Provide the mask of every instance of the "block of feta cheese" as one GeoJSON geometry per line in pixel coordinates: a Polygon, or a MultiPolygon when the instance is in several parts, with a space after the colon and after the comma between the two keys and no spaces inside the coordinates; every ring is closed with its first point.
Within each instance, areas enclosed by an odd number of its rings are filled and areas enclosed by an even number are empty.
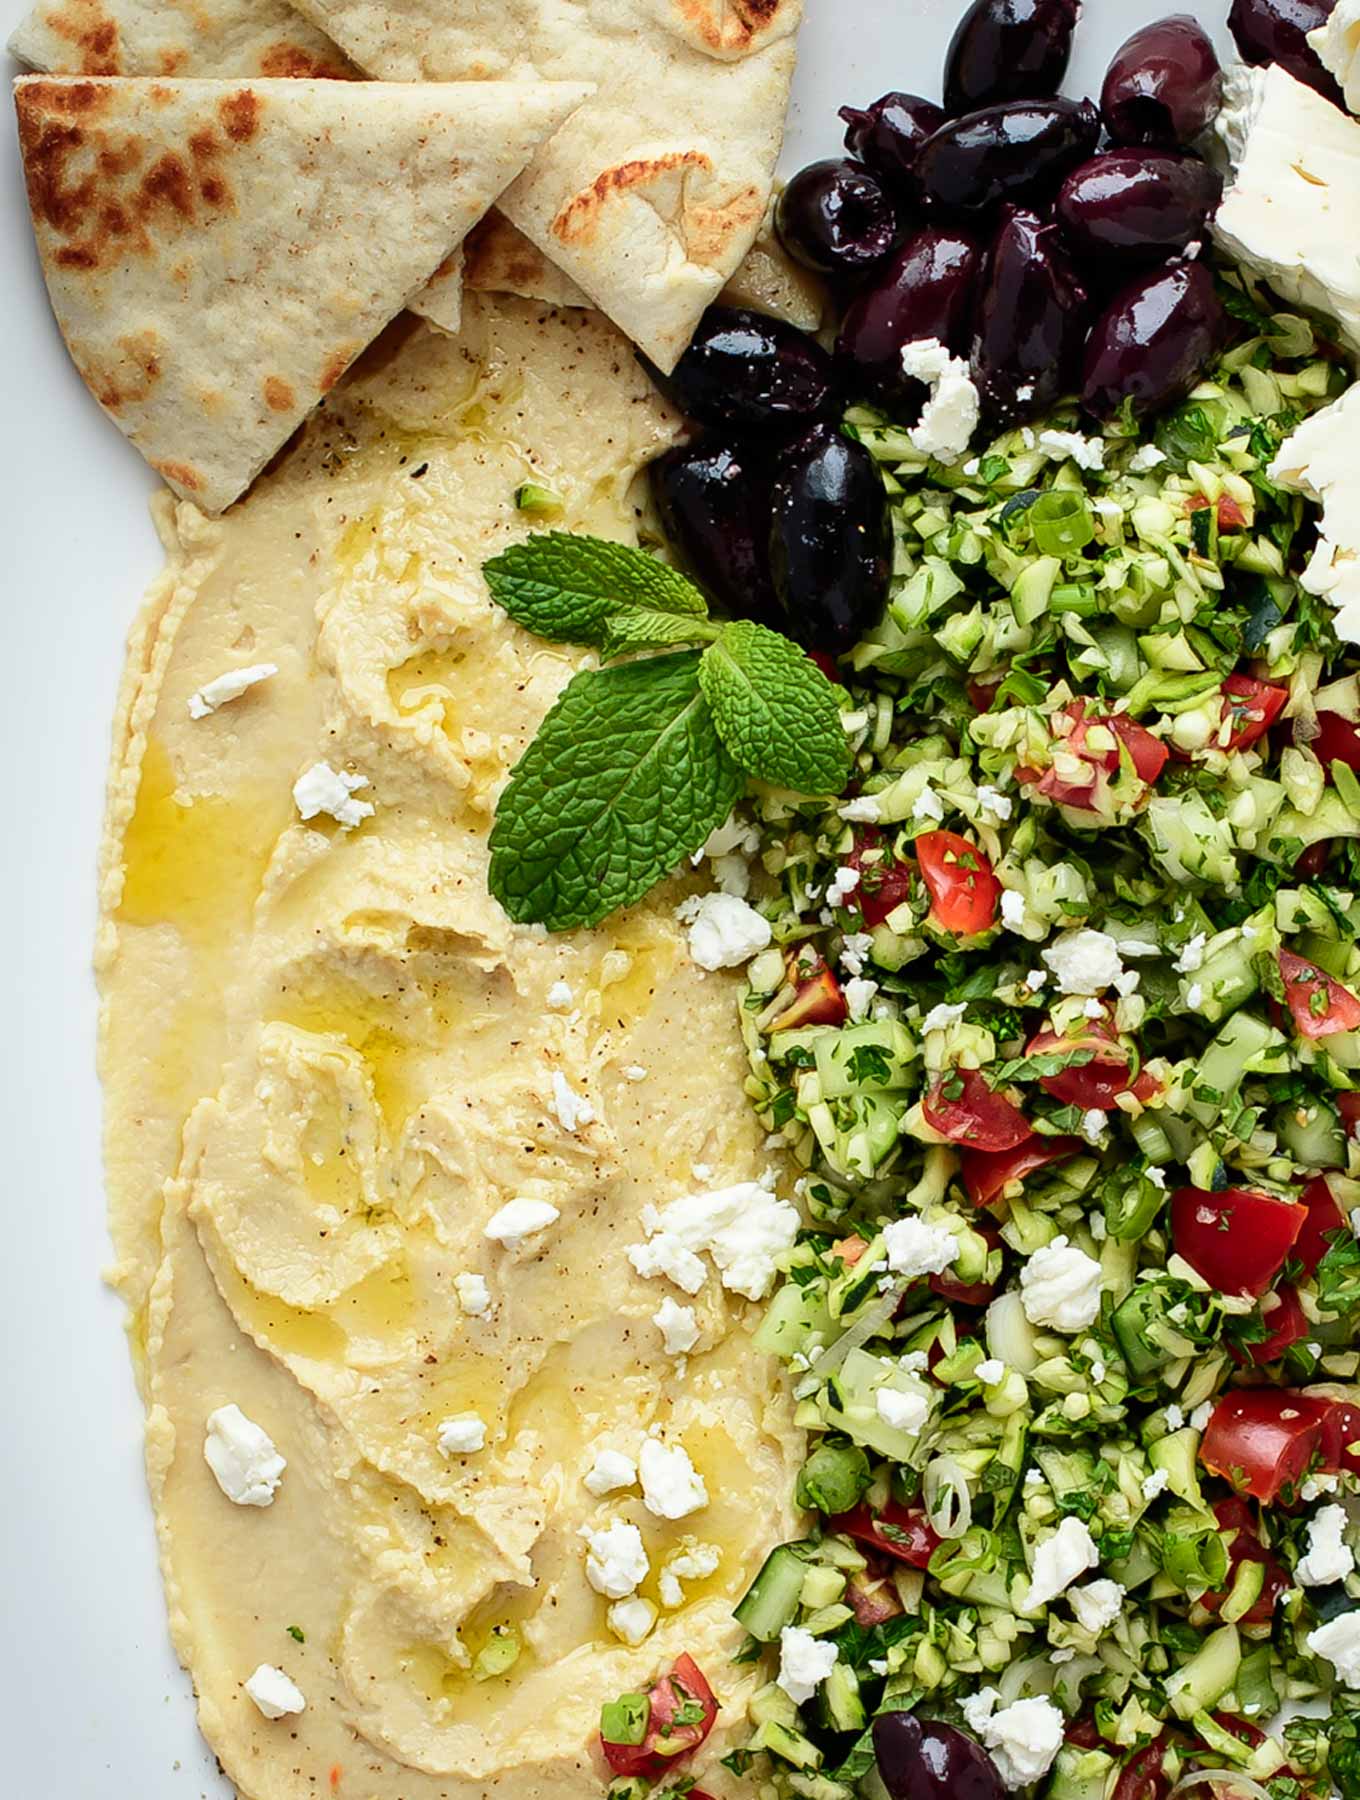
{"type": "Polygon", "coordinates": [[[1214,235],[1225,252],[1269,284],[1286,302],[1319,314],[1334,324],[1345,347],[1360,356],[1360,235],[1355,228],[1360,209],[1360,124],[1277,64],[1263,69],[1231,72],[1217,129],[1234,161],[1233,175],[1215,221],[1214,235]]]}
{"type": "Polygon", "coordinates": [[[1328,20],[1309,34],[1308,41],[1325,68],[1332,74],[1343,89],[1348,109],[1360,115],[1360,0],[1338,0],[1328,20]]]}
{"type": "Polygon", "coordinates": [[[1339,639],[1360,644],[1360,383],[1329,406],[1314,414],[1285,441],[1269,471],[1271,479],[1318,502],[1323,513],[1317,546],[1301,579],[1305,589],[1326,598],[1335,610],[1334,625],[1339,639]]]}

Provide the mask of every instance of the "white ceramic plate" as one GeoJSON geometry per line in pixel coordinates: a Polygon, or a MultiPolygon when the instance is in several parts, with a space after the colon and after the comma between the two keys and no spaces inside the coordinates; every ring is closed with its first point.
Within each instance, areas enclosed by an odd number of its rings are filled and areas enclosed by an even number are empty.
{"type": "MultiPolygon", "coordinates": [[[[231,1791],[197,1736],[190,1689],[170,1650],[141,1465],[141,1415],[122,1338],[120,1309],[98,1281],[108,1254],[99,1162],[99,1098],[92,1065],[96,1002],[89,972],[96,858],[108,737],[124,636],[160,556],[145,506],[155,480],[86,394],[52,323],[32,249],[14,131],[0,128],[0,610],[5,675],[0,683],[0,775],[8,824],[0,867],[0,998],[8,1023],[0,1040],[0,1199],[6,1226],[0,1371],[0,1483],[6,1628],[0,1636],[0,1690],[5,1792],[61,1800],[228,1800],[231,1791]]],[[[965,0],[809,0],[784,168],[840,150],[839,104],[865,104],[890,87],[938,95],[944,51],[965,0]]],[[[1088,0],[1068,89],[1094,93],[1113,49],[1136,27],[1185,6],[1185,0],[1088,0]]],[[[1227,0],[1204,0],[1195,8],[1226,48],[1227,0]]],[[[22,0],[7,0],[0,37],[17,23],[22,0]]]]}

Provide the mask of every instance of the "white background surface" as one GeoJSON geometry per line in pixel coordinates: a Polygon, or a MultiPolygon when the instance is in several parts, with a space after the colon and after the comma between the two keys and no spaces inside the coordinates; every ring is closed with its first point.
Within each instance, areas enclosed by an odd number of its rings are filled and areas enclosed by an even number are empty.
{"type": "MultiPolygon", "coordinates": [[[[93,1070],[95,1001],[89,966],[94,910],[94,875],[108,737],[124,636],[160,557],[145,507],[154,479],[85,392],[51,322],[31,245],[12,122],[0,125],[0,597],[0,763],[5,825],[0,862],[0,1200],[8,1245],[0,1275],[0,1522],[5,1628],[0,1634],[1,1794],[55,1800],[222,1800],[231,1793],[195,1732],[190,1691],[169,1650],[140,1459],[141,1421],[116,1303],[99,1284],[107,1253],[98,1152],[98,1092],[93,1070]]],[[[944,51],[964,0],[809,0],[784,169],[840,149],[839,104],[866,104],[889,87],[938,96],[944,51]]],[[[1185,0],[1087,0],[1068,90],[1095,92],[1110,54],[1131,30],[1170,11],[1185,10],[1185,0]]],[[[1224,44],[1228,0],[1202,0],[1196,9],[1224,44]]],[[[5,0],[0,36],[18,22],[20,0],[5,0]]]]}

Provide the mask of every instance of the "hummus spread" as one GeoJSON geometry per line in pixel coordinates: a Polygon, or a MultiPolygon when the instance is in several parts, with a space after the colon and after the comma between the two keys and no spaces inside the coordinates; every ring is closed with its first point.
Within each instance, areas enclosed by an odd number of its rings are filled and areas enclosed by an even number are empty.
{"type": "Polygon", "coordinates": [[[761,1176],[769,1161],[742,1091],[745,1058],[733,1023],[734,977],[700,974],[687,959],[673,890],[595,930],[558,938],[510,925],[486,891],[487,836],[497,793],[580,654],[527,637],[489,602],[479,565],[527,527],[512,496],[528,480],[562,497],[561,527],[632,539],[637,469],[677,432],[621,337],[597,314],[473,296],[456,339],[404,322],[379,343],[249,499],[218,522],[166,501],[159,520],[170,559],[134,630],[116,729],[99,941],[108,1177],[117,1262],[148,1412],[148,1454],[174,1638],[196,1685],[203,1729],[230,1777],[250,1800],[442,1800],[598,1796],[609,1779],[595,1741],[600,1702],[641,1686],[690,1651],[724,1705],[698,1766],[715,1794],[733,1791],[715,1760],[740,1740],[752,1672],[729,1661],[742,1637],[730,1614],[770,1546],[791,1534],[785,1500],[801,1445],[771,1366],[751,1348],[755,1309],[710,1273],[696,1296],[636,1273],[626,1252],[644,1239],[643,1208],[761,1176]],[[658,1616],[640,1645],[621,1642],[587,1573],[583,1532],[636,1525],[650,1566],[639,1590],[658,1616]],[[634,1485],[598,1495],[583,1483],[603,1449],[637,1462],[645,1438],[685,1448],[708,1502],[677,1520],[659,1516],[634,1485]],[[219,1468],[269,1437],[246,1502],[235,1505],[204,1455],[210,1416],[219,1468]],[[666,1299],[693,1307],[698,1341],[678,1357],[654,1317],[666,1299]],[[259,1694],[300,1693],[306,1709],[270,1719],[245,1686],[264,1667],[259,1694]],[[484,1228],[514,1200],[514,1217],[551,1221],[526,1235],[484,1228]],[[489,1676],[483,1651],[518,1642],[512,1666],[489,1676]]]}

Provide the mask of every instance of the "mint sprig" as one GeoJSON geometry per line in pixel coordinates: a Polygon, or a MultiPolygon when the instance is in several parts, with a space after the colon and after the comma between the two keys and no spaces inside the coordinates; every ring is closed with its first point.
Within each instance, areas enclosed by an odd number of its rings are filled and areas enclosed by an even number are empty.
{"type": "Polygon", "coordinates": [[[597,647],[610,666],[577,674],[548,715],[501,796],[491,840],[490,888],[513,919],[563,930],[589,925],[636,901],[675,870],[727,817],[750,776],[803,794],[837,794],[852,768],[835,686],[790,640],[752,621],[713,622],[704,595],[680,573],[645,552],[612,542],[556,532],[532,536],[492,559],[483,569],[492,593],[513,619],[542,638],[597,647]],[[618,656],[658,651],[621,664],[618,656]]]}

